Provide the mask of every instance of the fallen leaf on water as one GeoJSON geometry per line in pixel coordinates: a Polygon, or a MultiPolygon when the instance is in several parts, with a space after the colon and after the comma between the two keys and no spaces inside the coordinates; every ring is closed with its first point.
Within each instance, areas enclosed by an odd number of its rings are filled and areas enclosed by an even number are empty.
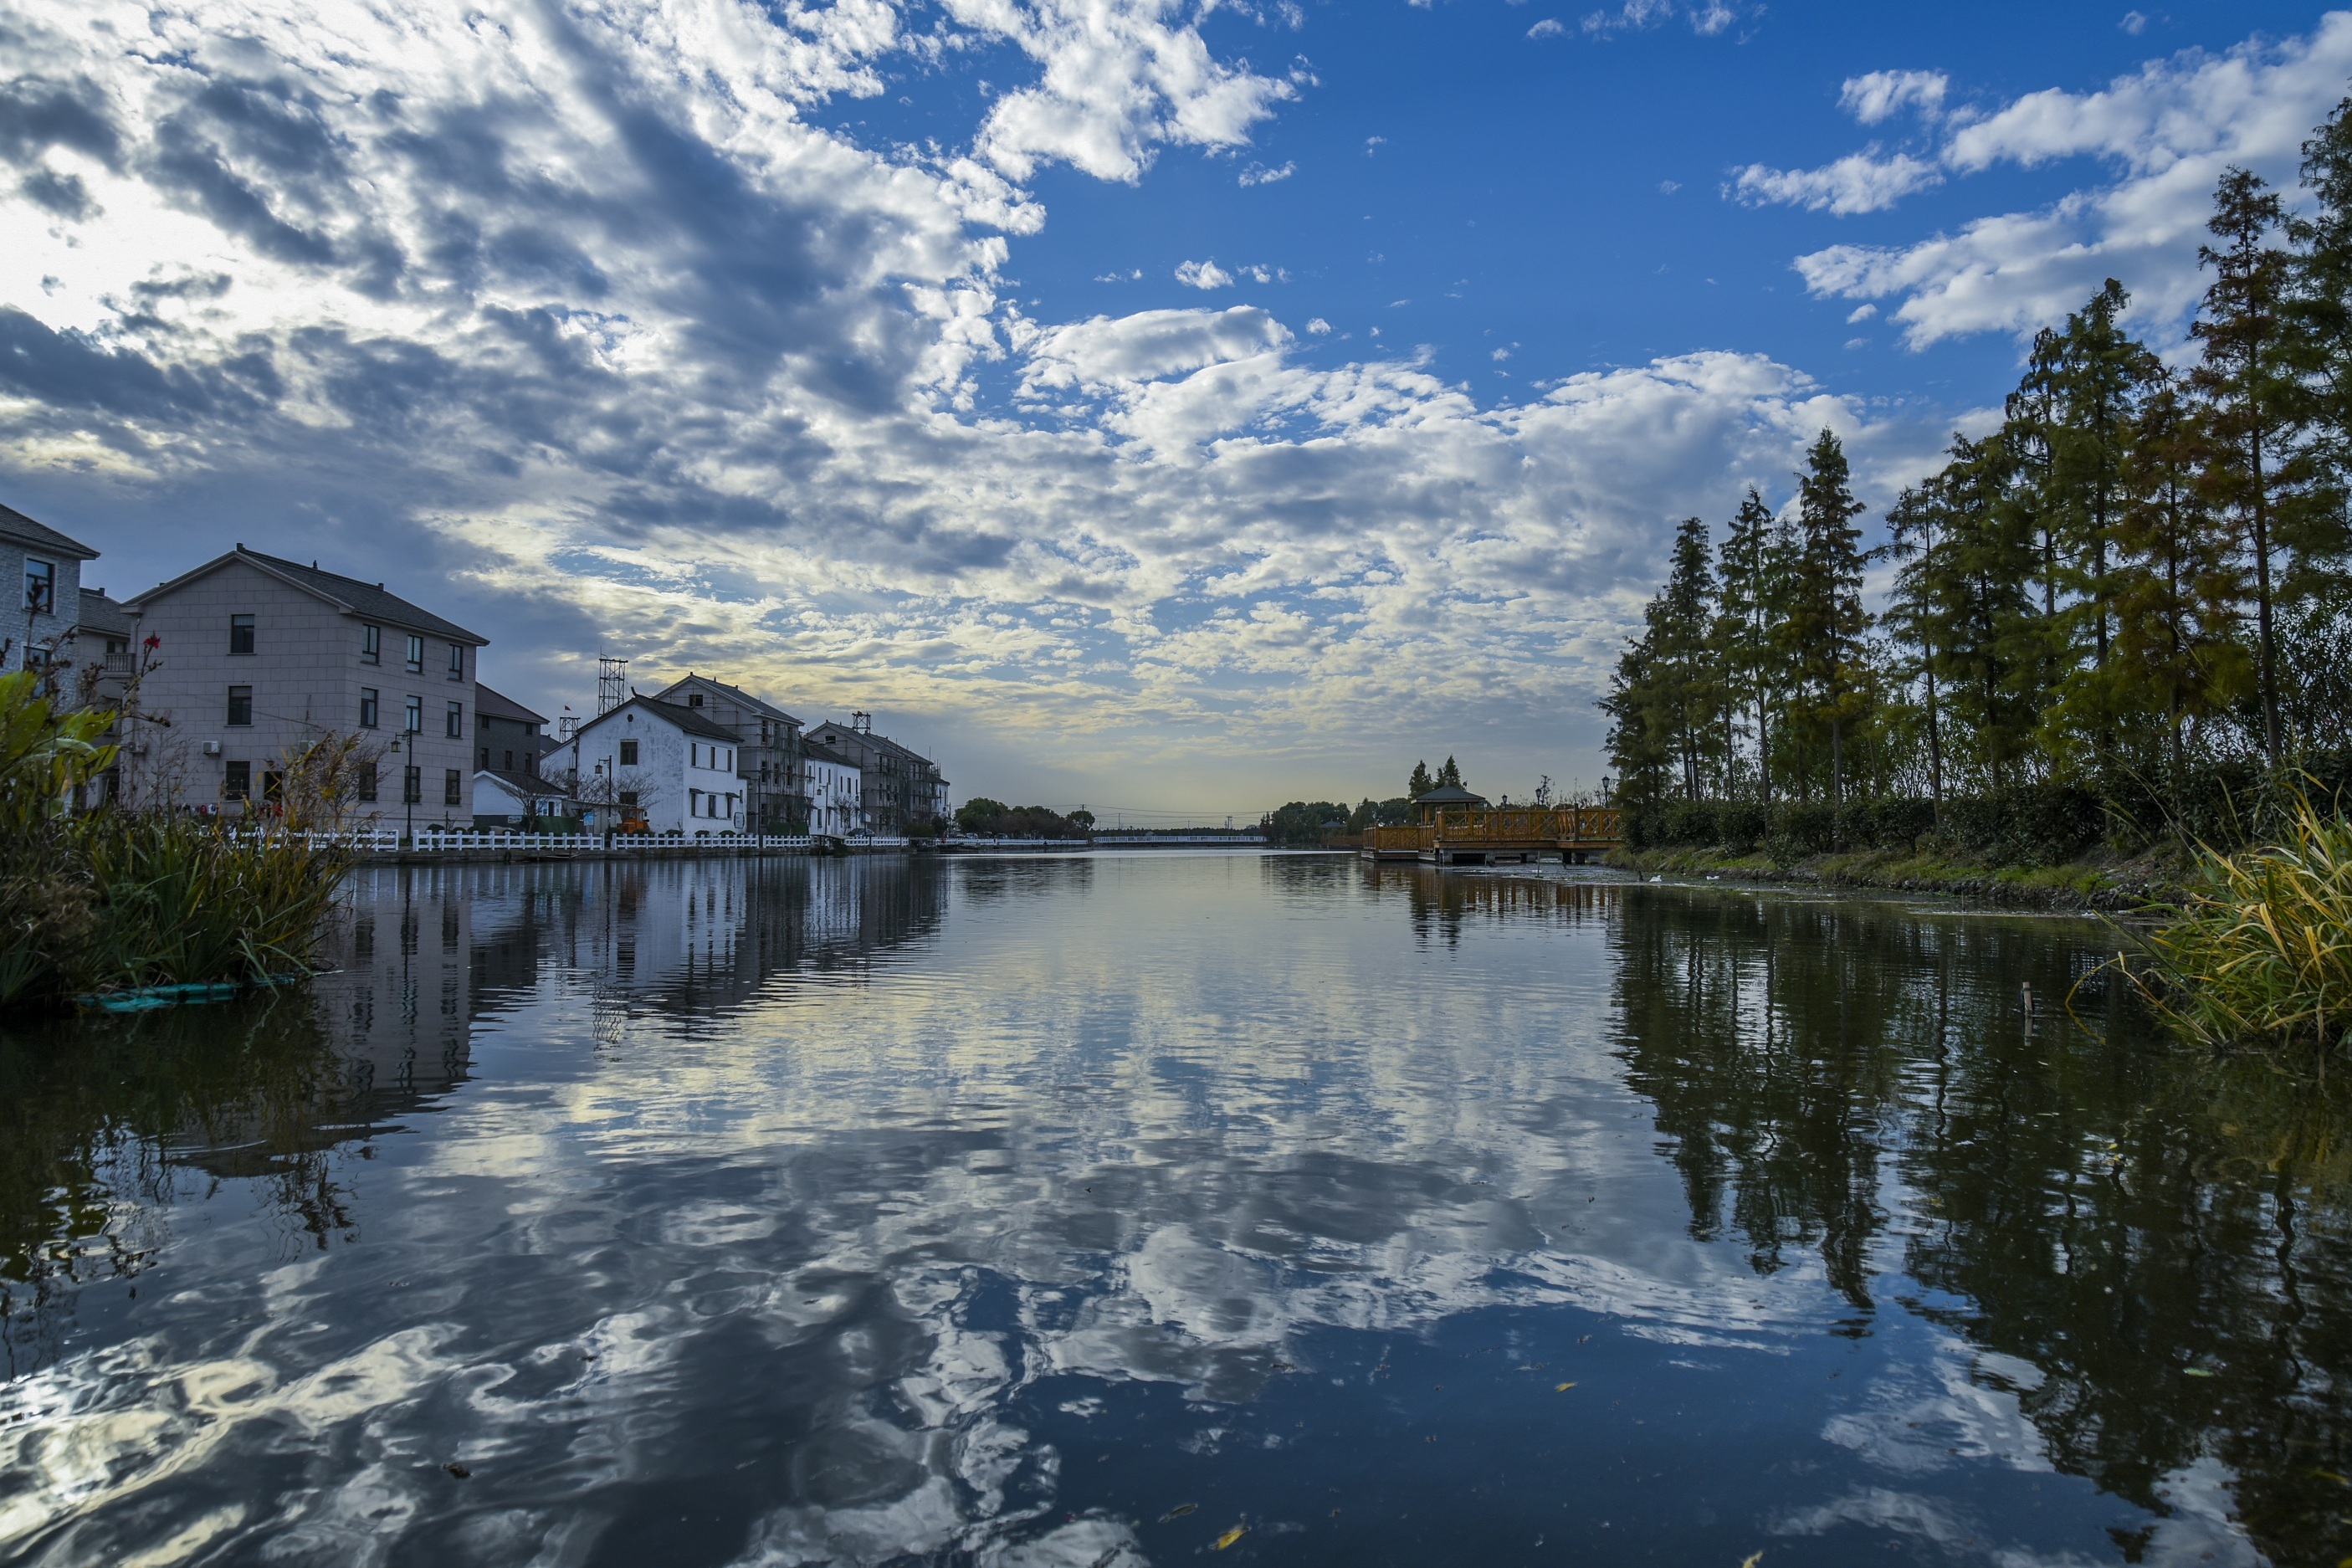
{"type": "Polygon", "coordinates": [[[1237,1524],[1220,1536],[1214,1543],[1213,1549],[1220,1552],[1229,1548],[1248,1533],[1248,1526],[1237,1524]]]}
{"type": "Polygon", "coordinates": [[[1159,1522],[1167,1522],[1195,1511],[1197,1505],[1190,1501],[1176,1506],[1161,1516],[1159,1522]]]}
{"type": "Polygon", "coordinates": [[[2210,1378],[2216,1375],[2213,1372],[2208,1369],[2197,1367],[2184,1368],[2184,1375],[2204,1378],[2210,1378]]]}
{"type": "Polygon", "coordinates": [[[1756,1568],[1763,1555],[1763,1552],[1759,1551],[1749,1555],[1741,1562],[1740,1568],[1756,1568]]]}
{"type": "Polygon", "coordinates": [[[2315,1476],[2333,1481],[2344,1486],[2352,1487],[2352,1480],[2338,1473],[2320,1468],[2314,1468],[2311,1473],[2315,1476]]]}
{"type": "Polygon", "coordinates": [[[1561,1382],[1556,1385],[1555,1392],[1563,1392],[1577,1386],[1576,1381],[1561,1382]]]}
{"type": "Polygon", "coordinates": [[[452,1461],[443,1467],[446,1472],[457,1479],[464,1479],[469,1478],[471,1473],[470,1468],[461,1462],[452,1461]]]}

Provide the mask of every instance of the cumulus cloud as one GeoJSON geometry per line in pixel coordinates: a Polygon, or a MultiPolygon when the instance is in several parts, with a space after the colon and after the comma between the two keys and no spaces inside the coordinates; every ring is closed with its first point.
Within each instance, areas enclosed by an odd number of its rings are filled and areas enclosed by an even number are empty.
{"type": "Polygon", "coordinates": [[[1286,161],[1278,168],[1268,168],[1261,164],[1252,163],[1243,170],[1237,180],[1238,184],[1245,188],[1275,183],[1289,178],[1295,172],[1295,163],[1286,161]]]}
{"type": "MultiPolygon", "coordinates": [[[[2038,209],[1996,214],[1906,246],[1834,246],[1798,258],[1808,289],[1824,297],[1900,301],[1891,311],[1913,346],[1982,331],[2024,331],[2062,317],[2112,275],[2134,289],[2136,314],[2145,322],[2176,324],[2202,292],[2195,252],[2221,173],[2231,163],[2249,167],[2278,184],[2294,183],[2302,142],[2341,98],[2352,68],[2352,13],[2326,16],[2310,34],[2283,40],[2255,39],[2219,55],[2195,51],[2151,62],[2087,93],[2053,89],[2029,94],[1948,132],[1937,159],[1945,174],[1966,176],[2003,165],[2032,168],[2073,159],[2097,160],[2112,172],[2107,182],[2077,189],[2038,209]]],[[[1777,187],[1765,169],[1755,185],[1759,199],[1806,200],[1835,186],[1813,170],[1777,187]]],[[[1937,182],[1930,168],[1911,176],[1914,189],[1937,182]]],[[[1872,155],[1842,160],[1865,174],[1872,155]]]]}
{"type": "Polygon", "coordinates": [[[1941,183],[1944,175],[1935,164],[1900,153],[1883,158],[1875,146],[1812,170],[1781,170],[1757,163],[1737,172],[1729,188],[1737,198],[1749,205],[1793,205],[1842,216],[1884,210],[1908,195],[1941,183]]]}
{"type": "Polygon", "coordinates": [[[1566,31],[1565,26],[1556,18],[1546,18],[1537,22],[1528,30],[1527,37],[1532,39],[1541,39],[1563,36],[1566,31]]]}
{"type": "Polygon", "coordinates": [[[1188,287],[1205,290],[1229,287],[1234,281],[1234,276],[1220,267],[1213,260],[1203,261],[1188,260],[1179,265],[1174,275],[1178,281],[1188,287]]]}
{"type": "Polygon", "coordinates": [[[1845,79],[1839,104],[1864,124],[1876,124],[1906,108],[1915,108],[1930,118],[1939,111],[1948,87],[1948,78],[1942,72],[1906,70],[1881,70],[1845,79]]]}
{"type": "Polygon", "coordinates": [[[1626,0],[1618,9],[1591,12],[1581,20],[1581,29],[1586,35],[1604,37],[1619,32],[1646,30],[1680,17],[1698,35],[1710,37],[1724,31],[1738,19],[1741,11],[1722,0],[1700,0],[1696,5],[1680,0],[1626,0]]]}
{"type": "Polygon", "coordinates": [[[1297,93],[1293,82],[1218,61],[1190,22],[1171,19],[1167,5],[1071,0],[1037,0],[1021,6],[1002,0],[943,0],[949,16],[975,34],[1017,46],[1042,68],[1038,82],[999,98],[977,138],[981,156],[1011,179],[1027,179],[1043,162],[1065,162],[1099,179],[1131,182],[1139,177],[1160,143],[1223,148],[1244,145],[1254,126],[1297,93]]]}

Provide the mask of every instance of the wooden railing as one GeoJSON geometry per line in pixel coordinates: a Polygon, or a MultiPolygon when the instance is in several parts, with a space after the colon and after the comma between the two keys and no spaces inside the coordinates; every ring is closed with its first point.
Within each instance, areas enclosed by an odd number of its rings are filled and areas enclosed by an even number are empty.
{"type": "Polygon", "coordinates": [[[1572,807],[1553,809],[1475,808],[1439,812],[1431,823],[1367,828],[1362,847],[1370,853],[1393,855],[1460,849],[1555,847],[1585,849],[1612,847],[1622,840],[1622,816],[1616,808],[1572,807]]]}

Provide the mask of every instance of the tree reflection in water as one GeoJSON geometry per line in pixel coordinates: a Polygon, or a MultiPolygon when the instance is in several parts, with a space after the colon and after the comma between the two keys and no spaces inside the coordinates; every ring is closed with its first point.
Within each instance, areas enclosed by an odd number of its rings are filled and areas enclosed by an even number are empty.
{"type": "MultiPolygon", "coordinates": [[[[1759,1274],[1784,1268],[1793,1249],[1812,1249],[1854,1313],[1841,1331],[1868,1335],[1885,1297],[2034,1370],[2015,1393],[2055,1464],[2162,1515],[2166,1480],[2210,1458],[2234,1472],[2236,1507],[2252,1536],[2280,1561],[2335,1559],[2351,1506],[2352,1250],[2347,1250],[2348,1097],[2253,1059],[2218,1062],[2163,1044],[2119,991],[2093,980],[2074,998],[2074,1018],[2059,1004],[2103,956],[2090,922],[1916,916],[1892,904],[1642,888],[1617,925],[1619,1014],[1629,1083],[1652,1099],[1687,1194],[1694,1236],[1737,1235],[1759,1274]]],[[[2118,1539],[2130,1561],[2146,1530],[2118,1539]]]]}

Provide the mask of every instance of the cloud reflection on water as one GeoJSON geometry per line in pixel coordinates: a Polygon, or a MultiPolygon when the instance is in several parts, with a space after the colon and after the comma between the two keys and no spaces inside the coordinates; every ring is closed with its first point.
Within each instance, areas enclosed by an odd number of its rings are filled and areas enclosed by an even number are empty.
{"type": "MultiPolygon", "coordinates": [[[[1989,1460],[2020,1479],[2049,1477],[2041,1363],[1993,1347],[2002,1329],[1916,1301],[1920,1194],[1965,1207],[2000,1184],[1922,1184],[1938,1158],[1903,1131],[1921,1104],[1945,1117],[2009,1050],[1992,999],[2018,965],[2065,971],[2081,952],[2044,930],[1598,886],[1370,872],[1339,860],[1086,858],[493,868],[360,878],[346,972],[320,984],[315,1011],[345,1072],[344,1158],[320,1170],[354,1222],[293,1248],[252,1221],[189,1228],[189,1193],[135,1312],[124,1302],[0,1394],[0,1545],[43,1563],[159,1551],[354,1561],[882,1563],[903,1557],[1105,1563],[1164,1556],[1142,1511],[1087,1504],[1073,1462],[1124,1424],[1203,1462],[1265,1469],[1287,1437],[1251,1423],[1308,1388],[1380,1403],[1382,1448],[1430,1417],[1381,1383],[1389,1359],[1473,1322],[1605,1324],[1624,1370],[1769,1391],[1788,1405],[1721,1461],[1763,1471],[1780,1444],[1811,1442],[1818,1478],[1779,1481],[1753,1529],[1962,1541],[1937,1522],[1979,1517],[1943,1490],[1989,1460]],[[1822,1345],[1874,1343],[1845,1398],[1819,1407],[1822,1345]],[[349,1116],[391,1084],[397,1116],[349,1116]]],[[[2174,1447],[2142,1496],[2161,1510],[2194,1458],[2174,1447]]],[[[1494,1365],[1517,1371],[1548,1354],[1521,1330],[1494,1365]]],[[[2000,1530],[1981,1552],[2053,1548],[2000,1530]]]]}

